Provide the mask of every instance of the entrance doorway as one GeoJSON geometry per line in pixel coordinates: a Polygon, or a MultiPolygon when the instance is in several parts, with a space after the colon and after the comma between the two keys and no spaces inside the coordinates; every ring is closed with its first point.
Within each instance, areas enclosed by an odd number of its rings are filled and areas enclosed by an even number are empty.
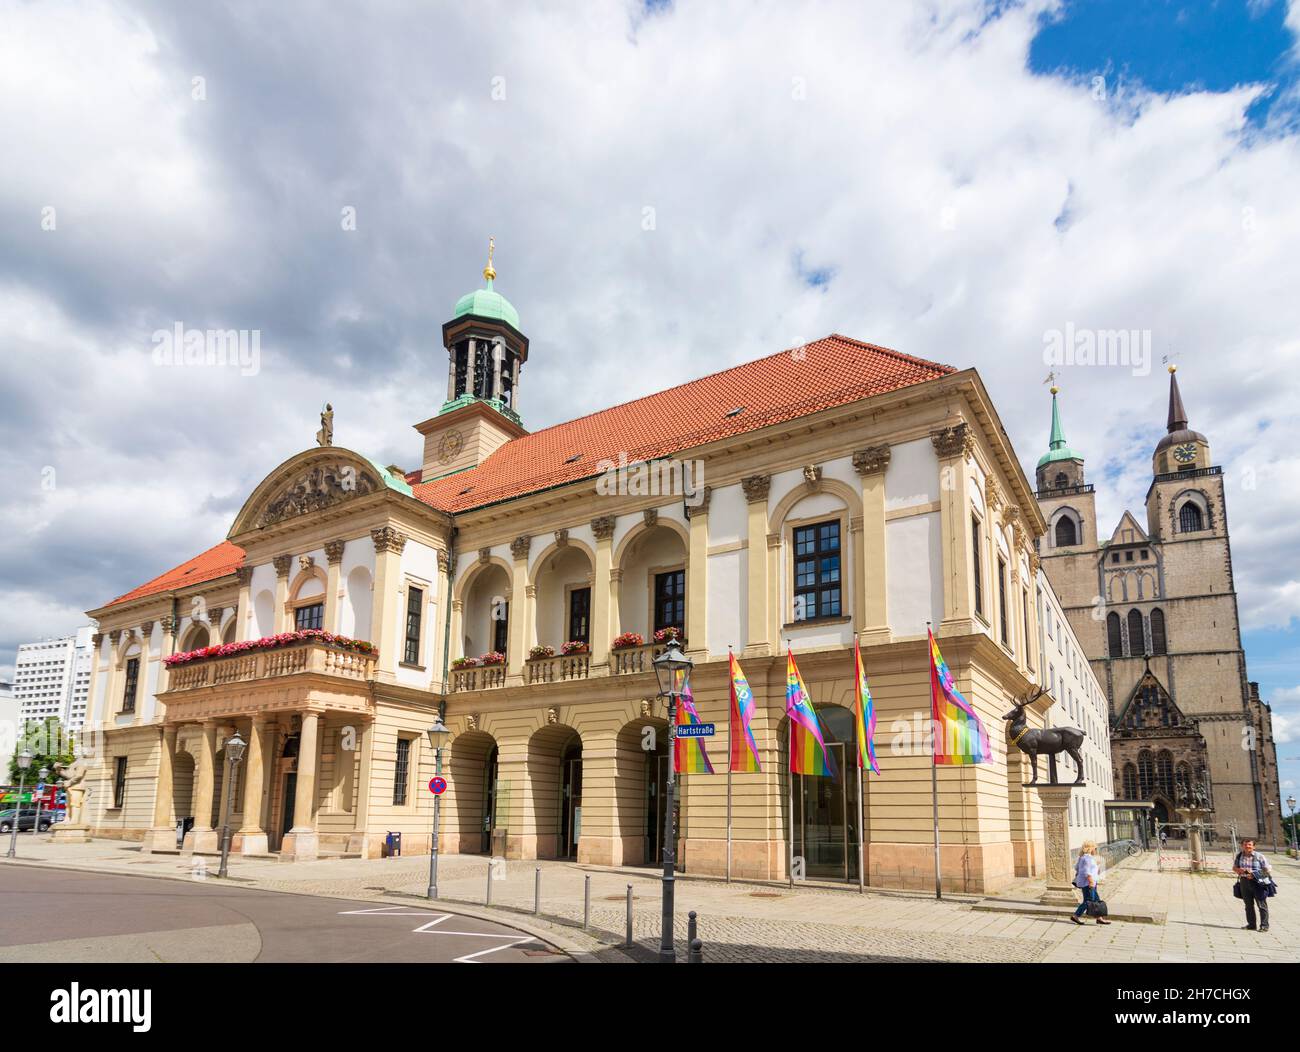
{"type": "Polygon", "coordinates": [[[293,828],[295,813],[297,772],[291,772],[284,775],[283,793],[282,819],[280,833],[282,838],[293,828]]]}
{"type": "Polygon", "coordinates": [[[561,759],[561,772],[562,776],[559,851],[559,858],[572,859],[577,857],[578,843],[581,833],[582,809],[582,762],[580,741],[576,741],[566,748],[561,759]]]}
{"type": "Polygon", "coordinates": [[[498,748],[494,744],[484,765],[484,781],[481,853],[488,854],[492,852],[492,833],[496,826],[496,813],[498,770],[498,748]]]}
{"type": "MultiPolygon", "coordinates": [[[[794,774],[793,803],[794,854],[804,859],[806,876],[813,879],[854,881],[858,879],[858,839],[863,810],[858,793],[856,745],[853,733],[853,713],[840,706],[825,706],[818,713],[827,747],[839,773],[839,778],[794,774]]],[[[788,754],[788,729],[784,743],[788,754]]]]}
{"type": "Polygon", "coordinates": [[[646,801],[645,865],[655,865],[662,862],[663,854],[664,809],[669,761],[666,740],[655,753],[647,753],[645,760],[646,801]]]}

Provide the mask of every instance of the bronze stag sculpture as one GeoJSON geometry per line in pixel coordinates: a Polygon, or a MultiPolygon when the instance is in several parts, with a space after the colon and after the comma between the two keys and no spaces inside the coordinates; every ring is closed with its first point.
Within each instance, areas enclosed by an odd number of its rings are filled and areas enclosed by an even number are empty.
{"type": "Polygon", "coordinates": [[[1028,785],[1035,785],[1038,781],[1037,757],[1040,753],[1049,757],[1049,784],[1057,785],[1056,756],[1063,752],[1067,753],[1076,765],[1076,785],[1083,784],[1084,769],[1080,750],[1086,735],[1082,730],[1072,727],[1028,729],[1025,708],[1045,692],[1041,686],[1022,700],[1014,703],[1015,709],[1003,716],[1004,720],[1010,721],[1010,732],[1013,744],[1030,758],[1034,776],[1028,785]]]}

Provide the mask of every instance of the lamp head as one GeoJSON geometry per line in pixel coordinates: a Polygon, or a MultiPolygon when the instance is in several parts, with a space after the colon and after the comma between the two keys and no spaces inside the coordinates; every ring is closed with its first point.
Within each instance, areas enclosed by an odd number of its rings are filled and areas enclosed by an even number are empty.
{"type": "Polygon", "coordinates": [[[440,717],[427,730],[427,736],[432,748],[438,750],[445,747],[451,738],[451,731],[444,725],[440,717]]]}
{"type": "Polygon", "coordinates": [[[678,641],[674,638],[653,661],[661,696],[684,694],[688,688],[689,678],[694,663],[682,652],[678,641]]]}
{"type": "Polygon", "coordinates": [[[228,759],[233,764],[237,764],[242,761],[246,748],[246,743],[237,732],[233,736],[226,740],[224,748],[228,759]]]}

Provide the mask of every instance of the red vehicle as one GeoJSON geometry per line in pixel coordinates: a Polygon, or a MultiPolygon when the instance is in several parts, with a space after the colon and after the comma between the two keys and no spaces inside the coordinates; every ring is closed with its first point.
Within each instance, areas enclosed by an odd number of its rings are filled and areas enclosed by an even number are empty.
{"type": "Polygon", "coordinates": [[[19,786],[0,786],[0,809],[22,806],[34,808],[39,804],[42,812],[50,812],[55,815],[55,821],[62,820],[62,814],[66,809],[66,794],[54,784],[48,784],[43,792],[37,792],[35,786],[30,784],[22,788],[20,801],[19,786]]]}

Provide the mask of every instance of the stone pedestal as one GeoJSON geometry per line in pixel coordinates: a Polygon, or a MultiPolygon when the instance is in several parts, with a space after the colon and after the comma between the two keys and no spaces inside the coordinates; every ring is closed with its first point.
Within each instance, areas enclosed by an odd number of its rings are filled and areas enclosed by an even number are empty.
{"type": "Polygon", "coordinates": [[[319,856],[319,836],[314,830],[303,830],[301,831],[291,831],[284,836],[280,849],[279,860],[283,862],[304,861],[315,861],[319,856]]]}
{"type": "Polygon", "coordinates": [[[260,831],[239,833],[241,840],[239,853],[243,855],[269,855],[268,838],[267,833],[260,831]]]}
{"type": "Polygon", "coordinates": [[[1068,814],[1072,785],[1034,785],[1041,803],[1044,822],[1046,889],[1039,902],[1045,905],[1078,905],[1078,899],[1072,883],[1074,868],[1071,862],[1069,845],[1068,814]]]}
{"type": "Polygon", "coordinates": [[[146,853],[163,852],[177,853],[176,831],[175,827],[161,826],[150,829],[146,834],[141,850],[146,853]]]}
{"type": "MultiPolygon", "coordinates": [[[[183,849],[193,853],[206,854],[216,854],[220,851],[219,832],[214,829],[198,830],[192,829],[185,835],[183,849]]],[[[174,845],[174,830],[172,834],[174,845]]]]}
{"type": "Polygon", "coordinates": [[[1203,832],[1203,820],[1209,809],[1197,807],[1177,808],[1176,812],[1183,820],[1187,827],[1189,848],[1191,859],[1190,865],[1193,872],[1198,872],[1205,869],[1205,862],[1203,832]]]}
{"type": "Polygon", "coordinates": [[[51,842],[66,843],[80,843],[89,841],[89,830],[85,825],[61,823],[55,825],[51,834],[51,842]]]}

